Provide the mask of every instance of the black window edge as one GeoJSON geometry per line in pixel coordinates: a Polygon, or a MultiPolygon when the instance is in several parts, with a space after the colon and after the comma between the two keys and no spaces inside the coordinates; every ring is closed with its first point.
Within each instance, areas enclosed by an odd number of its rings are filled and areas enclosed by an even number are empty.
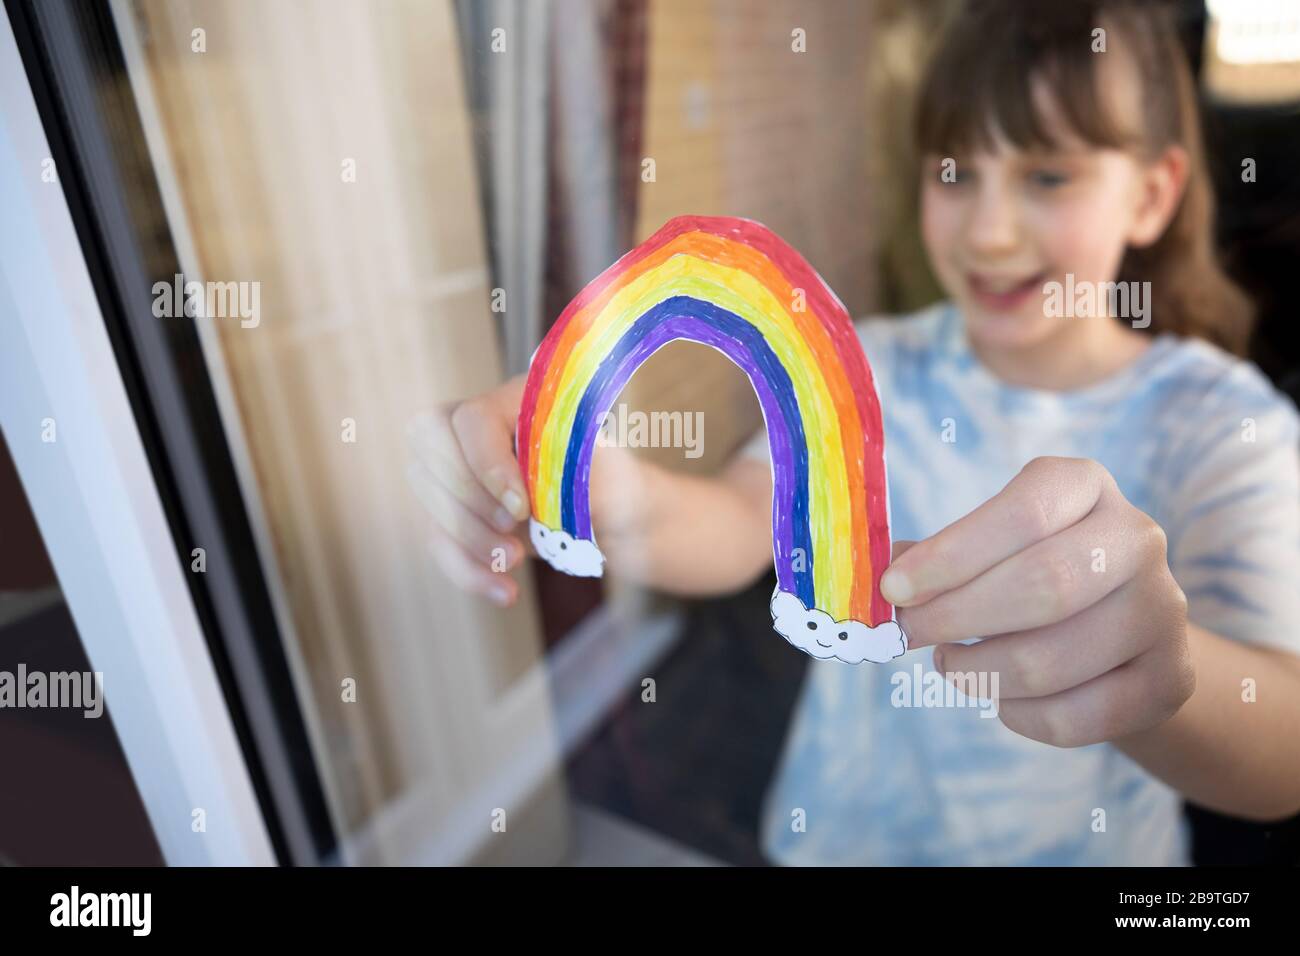
{"type": "Polygon", "coordinates": [[[277,860],[290,866],[335,862],[339,843],[278,624],[196,328],[186,319],[158,319],[152,313],[152,285],[183,272],[170,232],[140,119],[127,81],[124,56],[108,6],[63,0],[4,0],[64,193],[182,567],[277,860]],[[191,550],[205,548],[206,572],[191,572],[191,550]]]}

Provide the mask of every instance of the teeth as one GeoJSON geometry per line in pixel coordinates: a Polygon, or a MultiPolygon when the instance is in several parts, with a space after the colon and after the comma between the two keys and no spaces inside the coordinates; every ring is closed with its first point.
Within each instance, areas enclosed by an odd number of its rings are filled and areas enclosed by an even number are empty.
{"type": "Polygon", "coordinates": [[[995,280],[985,279],[977,280],[980,285],[986,290],[995,294],[1000,294],[1020,288],[1029,281],[1029,278],[1014,280],[995,280]]]}

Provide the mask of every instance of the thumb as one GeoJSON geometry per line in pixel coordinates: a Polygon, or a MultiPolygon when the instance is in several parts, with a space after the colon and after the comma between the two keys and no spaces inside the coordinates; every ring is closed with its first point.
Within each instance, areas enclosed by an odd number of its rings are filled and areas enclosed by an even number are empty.
{"type": "Polygon", "coordinates": [[[451,425],[469,469],[488,491],[519,522],[529,517],[527,495],[514,451],[514,429],[518,414],[518,397],[513,382],[495,391],[460,404],[451,414],[451,425]]]}

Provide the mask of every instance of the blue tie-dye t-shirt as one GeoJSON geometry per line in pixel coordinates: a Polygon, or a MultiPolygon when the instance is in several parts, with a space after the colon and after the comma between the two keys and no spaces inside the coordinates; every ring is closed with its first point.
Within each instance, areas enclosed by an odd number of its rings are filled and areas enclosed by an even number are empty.
{"type": "MultiPolygon", "coordinates": [[[[1300,428],[1294,406],[1251,365],[1200,341],[1160,334],[1132,365],[1099,383],[1074,391],[1054,392],[1008,386],[972,356],[957,309],[945,303],[904,318],[864,320],[856,326],[877,379],[883,409],[894,538],[923,540],[991,498],[1034,456],[1095,458],[1111,472],[1127,500],[1156,519],[1168,534],[1170,567],[1188,599],[1190,620],[1221,636],[1300,652],[1300,428]]],[[[1109,743],[1063,750],[1017,735],[997,720],[988,702],[949,693],[944,706],[921,706],[934,649],[920,648],[884,665],[811,661],[764,807],[761,837],[765,852],[776,862],[795,864],[954,864],[1181,865],[1190,861],[1180,796],[1109,743]]],[[[766,436],[760,431],[741,453],[766,457],[766,436]]]]}

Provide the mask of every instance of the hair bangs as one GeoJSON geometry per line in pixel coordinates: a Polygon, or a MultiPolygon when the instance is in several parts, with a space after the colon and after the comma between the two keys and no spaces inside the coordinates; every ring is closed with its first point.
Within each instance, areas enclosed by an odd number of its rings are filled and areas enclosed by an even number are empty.
{"type": "Polygon", "coordinates": [[[1067,8],[1054,16],[1011,16],[1006,9],[1016,4],[974,4],[954,23],[930,63],[919,93],[915,132],[917,145],[924,154],[957,155],[993,149],[1001,140],[1023,150],[1049,150],[1063,147],[1070,134],[1094,146],[1122,148],[1134,145],[1135,139],[1111,113],[1101,91],[1100,65],[1107,53],[1093,51],[1093,29],[1097,21],[1067,8]]]}

